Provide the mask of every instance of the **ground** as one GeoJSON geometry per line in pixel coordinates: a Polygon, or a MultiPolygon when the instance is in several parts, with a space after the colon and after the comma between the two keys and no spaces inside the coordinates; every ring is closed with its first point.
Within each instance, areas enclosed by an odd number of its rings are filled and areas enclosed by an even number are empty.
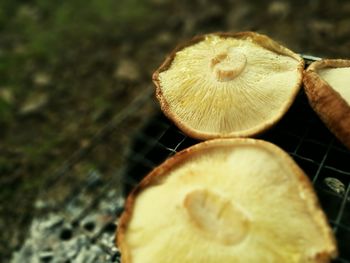
{"type": "MultiPolygon", "coordinates": [[[[6,257],[19,245],[30,221],[32,207],[39,189],[55,170],[75,151],[89,146],[92,137],[100,130],[138,94],[152,88],[151,75],[170,51],[179,43],[198,34],[216,31],[239,31],[252,30],[267,34],[296,52],[311,54],[315,56],[345,58],[350,56],[350,3],[345,1],[314,0],[310,1],[250,1],[236,0],[212,1],[206,0],[184,1],[150,0],[146,1],[130,0],[53,1],[37,0],[25,1],[3,0],[0,4],[0,185],[0,227],[3,231],[0,240],[0,255],[6,257]]],[[[97,167],[104,173],[108,167],[119,164],[114,157],[97,150],[93,159],[80,168],[82,173],[91,167],[97,167]]],[[[109,138],[99,143],[119,148],[118,138],[109,138]]]]}

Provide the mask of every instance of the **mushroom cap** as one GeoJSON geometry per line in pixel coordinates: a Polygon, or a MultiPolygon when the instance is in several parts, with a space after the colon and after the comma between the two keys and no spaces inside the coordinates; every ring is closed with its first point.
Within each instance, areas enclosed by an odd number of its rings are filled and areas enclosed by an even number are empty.
{"type": "Polygon", "coordinates": [[[327,59],[315,62],[310,65],[305,72],[303,80],[304,84],[304,88],[311,106],[332,133],[346,146],[350,149],[350,60],[336,59],[327,59]]]}
{"type": "Polygon", "coordinates": [[[189,136],[200,139],[205,139],[225,137],[247,137],[256,135],[266,130],[275,124],[285,113],[293,102],[301,84],[304,62],[301,57],[264,35],[252,32],[243,32],[239,33],[222,33],[210,34],[196,37],[187,43],[176,48],[153,75],[153,81],[156,87],[156,96],[160,103],[162,111],[182,130],[189,136]]]}
{"type": "Polygon", "coordinates": [[[166,161],[147,175],[128,197],[124,211],[119,221],[117,233],[117,243],[121,251],[123,263],[179,262],[186,263],[225,263],[234,262],[238,263],[285,262],[328,262],[337,255],[337,250],[335,240],[309,180],[288,154],[273,144],[259,140],[239,138],[241,139],[219,139],[206,141],[182,151],[166,161]]]}

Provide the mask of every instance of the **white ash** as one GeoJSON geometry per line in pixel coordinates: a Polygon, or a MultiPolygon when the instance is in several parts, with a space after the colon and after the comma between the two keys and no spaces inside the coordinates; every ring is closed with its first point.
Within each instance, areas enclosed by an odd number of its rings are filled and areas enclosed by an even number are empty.
{"type": "Polygon", "coordinates": [[[115,224],[116,218],[120,213],[124,204],[124,198],[118,195],[117,191],[111,190],[102,198],[95,208],[88,209],[88,212],[76,223],[77,211],[84,211],[88,204],[81,202],[81,207],[73,200],[64,207],[60,211],[51,213],[45,217],[41,218],[35,218],[32,222],[27,238],[20,249],[13,254],[11,263],[24,263],[22,262],[35,263],[50,262],[50,263],[73,262],[81,263],[104,262],[120,262],[120,253],[114,244],[115,228],[115,224]]]}

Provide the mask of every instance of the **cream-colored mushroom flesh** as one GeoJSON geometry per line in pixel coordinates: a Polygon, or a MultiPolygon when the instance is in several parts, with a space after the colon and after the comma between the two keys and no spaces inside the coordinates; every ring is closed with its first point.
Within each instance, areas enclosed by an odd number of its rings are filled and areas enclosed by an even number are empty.
{"type": "Polygon", "coordinates": [[[139,187],[128,199],[126,209],[120,222],[120,229],[118,235],[118,243],[121,248],[123,263],[152,263],[156,262],[167,263],[224,263],[299,262],[327,262],[336,255],[336,247],[332,233],[319,206],[314,192],[308,179],[289,156],[280,149],[267,142],[250,139],[223,139],[204,142],[168,160],[146,177],[139,187]]]}
{"type": "Polygon", "coordinates": [[[159,88],[158,96],[161,101],[163,111],[174,120],[183,131],[193,137],[204,139],[219,137],[244,137],[254,135],[270,127],[287,111],[299,89],[302,78],[303,61],[299,56],[281,46],[264,36],[262,41],[254,41],[262,35],[252,34],[244,38],[240,38],[215,35],[207,35],[200,41],[176,52],[171,63],[165,70],[161,69],[156,77],[156,81],[159,88]],[[268,48],[263,45],[264,41],[273,43],[274,48],[268,48]]]}
{"type": "Polygon", "coordinates": [[[325,80],[333,89],[339,93],[346,102],[350,105],[350,67],[343,67],[341,68],[327,68],[319,69],[318,72],[321,78],[325,80]]]}

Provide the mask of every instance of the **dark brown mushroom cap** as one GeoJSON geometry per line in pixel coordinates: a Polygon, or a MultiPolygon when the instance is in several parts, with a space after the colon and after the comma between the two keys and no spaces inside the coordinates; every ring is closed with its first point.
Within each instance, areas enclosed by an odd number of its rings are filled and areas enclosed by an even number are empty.
{"type": "Polygon", "coordinates": [[[206,262],[210,263],[225,262],[249,263],[272,262],[312,262],[323,263],[328,262],[337,255],[335,239],[323,212],[320,208],[311,184],[307,177],[288,154],[273,144],[264,141],[251,139],[218,139],[203,142],[178,153],[153,170],[128,197],[125,209],[118,223],[117,241],[122,255],[122,263],[180,262],[187,263],[206,262]]]}
{"type": "Polygon", "coordinates": [[[307,95],[310,105],[329,129],[342,143],[350,149],[350,60],[336,59],[327,59],[312,63],[307,69],[304,74],[303,82],[305,91],[307,95]]]}
{"type": "Polygon", "coordinates": [[[247,137],[256,135],[270,128],[283,116],[293,102],[302,82],[302,74],[304,62],[301,57],[266,36],[252,32],[244,32],[235,34],[225,33],[210,34],[197,37],[185,44],[178,47],[169,55],[161,66],[153,75],[153,81],[156,86],[156,95],[163,111],[178,127],[191,137],[206,139],[222,137],[247,137]]]}

